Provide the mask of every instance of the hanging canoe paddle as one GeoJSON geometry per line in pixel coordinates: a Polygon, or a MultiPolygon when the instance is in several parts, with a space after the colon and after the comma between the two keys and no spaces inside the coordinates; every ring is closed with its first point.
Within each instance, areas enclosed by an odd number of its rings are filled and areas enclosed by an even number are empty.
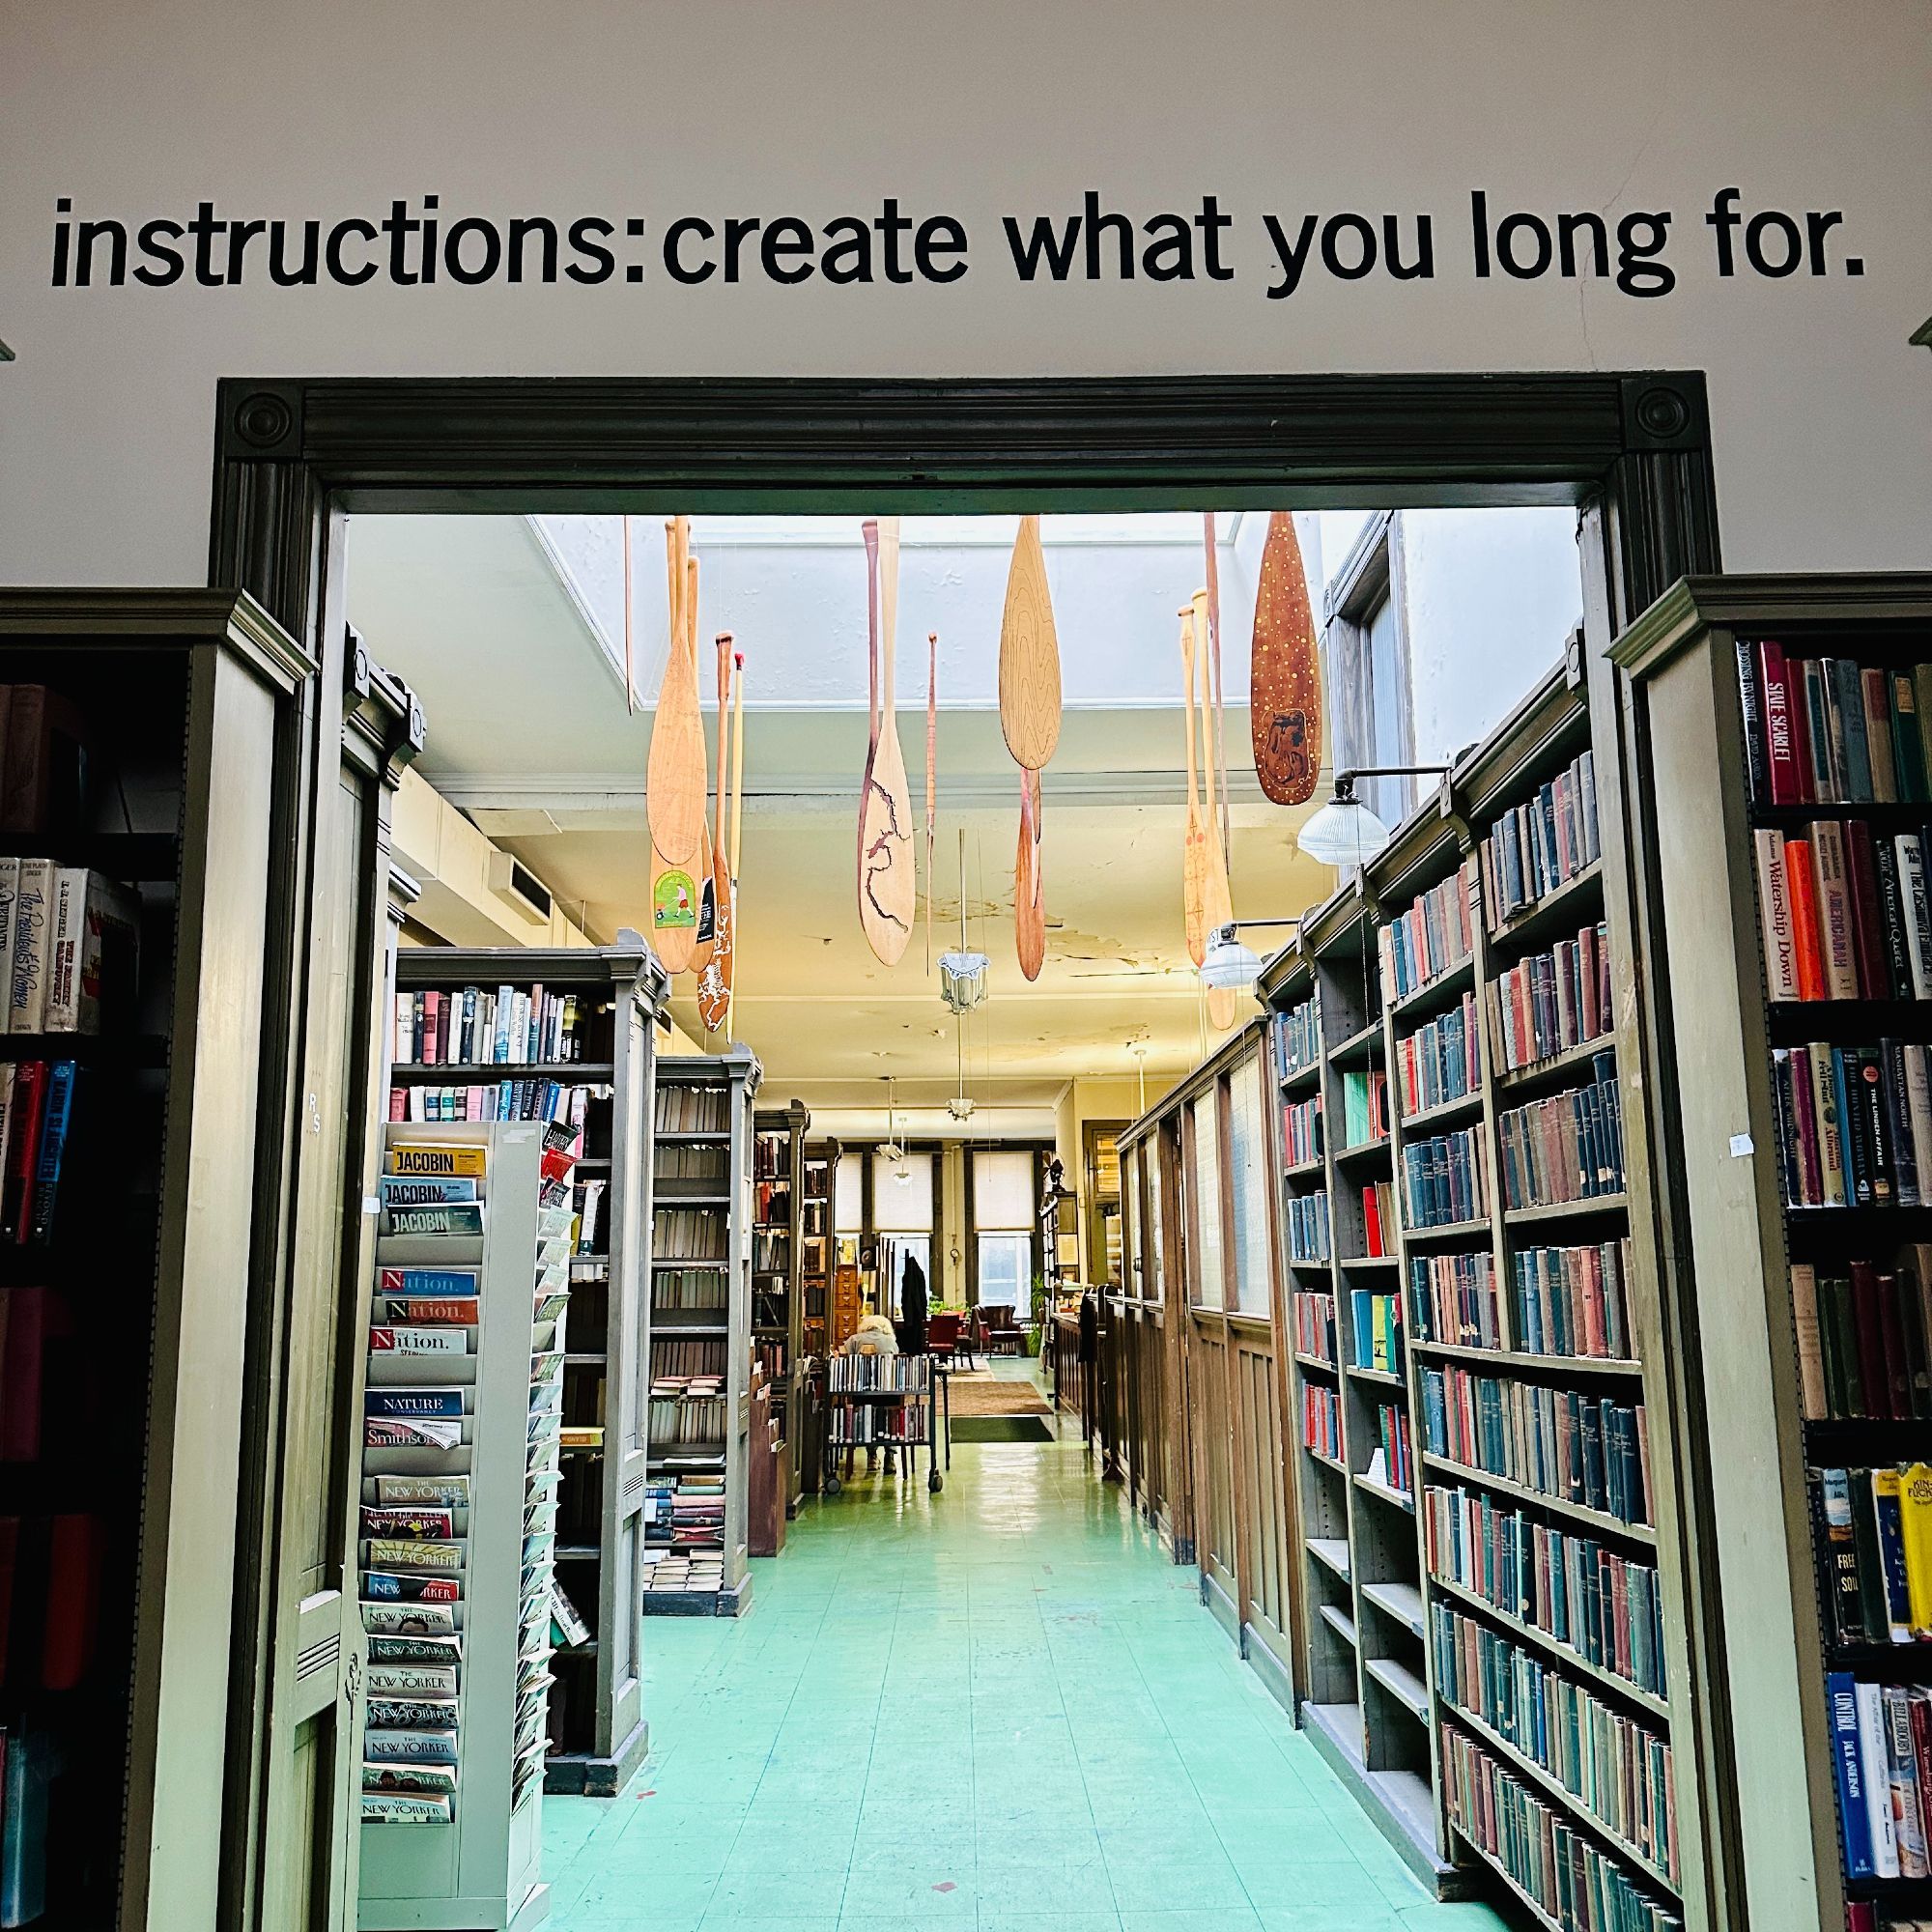
{"type": "Polygon", "coordinates": [[[717,639],[717,794],[711,870],[704,889],[713,908],[713,942],[709,960],[699,971],[697,1005],[700,1017],[707,1031],[717,1033],[728,1016],[733,981],[734,928],[731,877],[726,854],[728,795],[726,763],[731,682],[731,633],[720,633],[717,639]]]}
{"type": "Polygon", "coordinates": [[[1038,772],[1022,767],[1021,820],[1016,857],[1014,904],[1016,949],[1021,971],[1029,982],[1038,979],[1045,953],[1045,931],[1043,898],[1040,778],[1038,772]]]}
{"type": "Polygon", "coordinates": [[[897,518],[883,519],[878,533],[878,644],[882,659],[875,744],[862,808],[859,893],[860,922],[875,956],[888,967],[898,962],[909,940],[917,906],[916,866],[911,804],[895,715],[895,632],[898,558],[897,518]]]}
{"type": "Polygon", "coordinates": [[[1021,767],[1037,772],[1048,763],[1057,745],[1063,708],[1059,652],[1037,515],[1022,517],[1009,570],[1001,633],[998,685],[1002,728],[1009,751],[1021,767]]]}
{"type": "Polygon", "coordinates": [[[1232,845],[1227,756],[1224,724],[1224,694],[1215,513],[1210,511],[1204,514],[1205,558],[1205,579],[1207,602],[1207,633],[1213,713],[1213,753],[1220,784],[1220,810],[1219,830],[1223,851],[1231,855],[1232,845]]]}
{"type": "Polygon", "coordinates": [[[726,1021],[726,1043],[731,1040],[731,1024],[735,1010],[735,966],[742,948],[741,905],[738,896],[742,834],[744,753],[744,655],[735,653],[732,702],[732,762],[728,897],[733,937],[733,977],[726,1021]]]}
{"type": "MultiPolygon", "coordinates": [[[[701,979],[713,956],[717,928],[717,896],[715,889],[713,858],[715,843],[700,836],[700,845],[693,870],[698,884],[698,910],[692,955],[687,969],[701,979]]],[[[691,601],[686,615],[690,632],[688,647],[695,682],[697,663],[696,630],[696,561],[690,559],[691,601]]]]}
{"type": "Polygon", "coordinates": [[[1197,740],[1195,696],[1197,677],[1196,651],[1191,606],[1181,608],[1180,645],[1184,667],[1185,697],[1187,805],[1183,847],[1183,903],[1184,928],[1188,956],[1199,968],[1206,955],[1206,893],[1208,859],[1206,829],[1202,821],[1196,762],[1197,740]]]}
{"type": "Polygon", "coordinates": [[[868,714],[868,738],[862,781],[855,848],[857,888],[863,899],[866,871],[866,835],[871,791],[872,770],[877,752],[879,729],[879,624],[878,586],[879,521],[867,518],[862,526],[867,568],[868,714]]]}
{"type": "MultiPolygon", "coordinates": [[[[1233,923],[1232,897],[1227,859],[1216,813],[1215,774],[1216,759],[1214,715],[1210,706],[1204,721],[1206,781],[1205,814],[1208,855],[1203,906],[1207,935],[1210,936],[1233,923]]],[[[1235,999],[1232,989],[1207,987],[1207,1006],[1209,1022],[1219,1031],[1226,1031],[1234,1022],[1235,999]]],[[[1192,624],[1198,651],[1206,655],[1208,631],[1207,591],[1197,591],[1192,607],[1192,624]]]]}
{"type": "Polygon", "coordinates": [[[653,732],[646,799],[652,825],[653,869],[651,893],[652,944],[668,972],[674,975],[689,970],[696,946],[704,827],[705,764],[701,724],[696,701],[695,628],[696,608],[696,560],[688,556],[685,519],[668,526],[671,593],[671,641],[653,732]],[[680,795],[692,805],[693,844],[686,850],[668,843],[671,832],[682,827],[687,816],[680,795]],[[697,778],[693,787],[683,767],[691,748],[683,721],[687,714],[696,733],[697,778]]]}
{"type": "Polygon", "coordinates": [[[1300,805],[1314,795],[1321,758],[1321,690],[1314,625],[1303,562],[1291,512],[1271,513],[1260,568],[1251,662],[1251,737],[1256,772],[1265,795],[1278,805],[1300,805]]]}
{"type": "Polygon", "coordinates": [[[936,632],[928,635],[928,677],[926,718],[925,778],[925,971],[930,975],[932,964],[933,874],[936,811],[936,632]]]}

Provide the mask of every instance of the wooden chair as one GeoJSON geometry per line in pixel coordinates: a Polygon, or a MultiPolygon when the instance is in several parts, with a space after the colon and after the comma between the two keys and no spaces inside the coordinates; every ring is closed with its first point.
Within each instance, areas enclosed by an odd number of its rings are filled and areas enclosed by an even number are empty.
{"type": "Polygon", "coordinates": [[[980,1311],[984,1345],[989,1353],[1011,1353],[1016,1355],[1024,1352],[1024,1334],[1015,1321],[1015,1308],[1009,1304],[981,1305],[980,1311]]]}
{"type": "MultiPolygon", "coordinates": [[[[962,1339],[962,1318],[957,1313],[935,1313],[927,1317],[926,1351],[935,1358],[942,1358],[949,1367],[956,1366],[957,1355],[965,1345],[962,1339]]],[[[970,1348],[967,1351],[970,1361],[970,1348]]]]}

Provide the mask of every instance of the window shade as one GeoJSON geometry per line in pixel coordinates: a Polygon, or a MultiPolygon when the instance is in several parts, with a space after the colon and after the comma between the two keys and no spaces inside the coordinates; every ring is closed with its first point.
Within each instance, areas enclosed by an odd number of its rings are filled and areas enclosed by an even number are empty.
{"type": "Polygon", "coordinates": [[[1036,1160],[1031,1151],[980,1151],[973,1152],[974,1216],[977,1231],[1031,1231],[1035,1225],[1038,1206],[1035,1193],[1036,1160]]]}
{"type": "Polygon", "coordinates": [[[933,1221],[933,1161],[927,1152],[911,1152],[902,1161],[890,1161],[876,1151],[873,1155],[873,1214],[875,1231],[881,1234],[929,1234],[933,1221]]]}
{"type": "Polygon", "coordinates": [[[838,1162],[835,1179],[836,1234],[857,1236],[863,1235],[863,1190],[864,1173],[860,1160],[844,1155],[838,1162]]]}

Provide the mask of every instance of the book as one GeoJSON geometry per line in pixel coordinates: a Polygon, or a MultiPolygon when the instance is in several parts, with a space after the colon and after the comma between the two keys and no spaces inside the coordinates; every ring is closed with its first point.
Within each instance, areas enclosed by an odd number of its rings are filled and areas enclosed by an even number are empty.
{"type": "Polygon", "coordinates": [[[1817,1298],[1816,1269],[1809,1264],[1796,1264],[1790,1269],[1802,1396],[1802,1412],[1807,1420],[1823,1420],[1829,1412],[1825,1381],[1817,1298]]]}
{"type": "Polygon", "coordinates": [[[1825,972],[1820,932],[1816,879],[1810,843],[1807,838],[1792,838],[1785,839],[1785,872],[1790,901],[1796,970],[1801,1000],[1815,1000],[1825,998],[1825,972]]]}
{"type": "Polygon", "coordinates": [[[9,993],[9,1031],[17,1034],[40,1033],[44,1027],[50,936],[49,923],[56,867],[50,860],[29,859],[20,860],[12,924],[13,949],[9,993]]]}
{"type": "Polygon", "coordinates": [[[1890,1794],[1889,1747],[1886,1740],[1882,1689],[1878,1684],[1854,1680],[1860,1751],[1863,1772],[1862,1784],[1868,1822],[1874,1874],[1882,1879],[1899,1876],[1898,1852],[1890,1794]]]}
{"type": "Polygon", "coordinates": [[[473,1268],[444,1268],[382,1266],[377,1271],[377,1289],[380,1293],[390,1295],[467,1298],[473,1302],[478,1291],[478,1271],[473,1268]]]}
{"type": "Polygon", "coordinates": [[[1932,1466],[1922,1462],[1910,1464],[1900,1471],[1901,1538],[1903,1546],[1912,1634],[1918,1640],[1932,1639],[1932,1466]]]}
{"type": "Polygon", "coordinates": [[[362,1601],[361,1609],[365,1633],[414,1634],[450,1634],[455,1630],[454,1606],[448,1604],[427,1603],[397,1604],[362,1601]]]}
{"type": "Polygon", "coordinates": [[[0,1735],[4,1740],[4,1768],[0,1770],[0,1926],[26,1926],[44,1914],[49,1788],[57,1768],[53,1742],[46,1732],[14,1725],[0,1735]]]}
{"type": "Polygon", "coordinates": [[[440,1793],[451,1793],[457,1788],[458,1773],[453,1765],[435,1762],[364,1762],[364,1791],[440,1793]]]}
{"type": "Polygon", "coordinates": [[[360,1818],[364,1825],[429,1826],[448,1825],[453,1821],[452,1800],[446,1795],[374,1791],[365,1788],[360,1800],[360,1818]]]}
{"type": "Polygon", "coordinates": [[[479,1236],[484,1233],[483,1207],[479,1204],[439,1204],[419,1207],[384,1207],[381,1213],[379,1233],[384,1236],[479,1236]]]}
{"type": "Polygon", "coordinates": [[[1826,1681],[1845,1873],[1854,1882],[1874,1876],[1873,1847],[1856,1687],[1850,1672],[1828,1672],[1826,1681]]]}
{"type": "Polygon", "coordinates": [[[380,1200],[385,1206],[397,1207],[446,1204],[475,1204],[478,1200],[478,1181],[472,1177],[420,1177],[385,1175],[380,1177],[380,1200]]]}
{"type": "Polygon", "coordinates": [[[369,1417],[418,1420],[428,1418],[461,1418],[464,1413],[464,1390],[460,1387],[372,1387],[365,1390],[365,1415],[369,1417]]]}
{"type": "Polygon", "coordinates": [[[378,1325],[370,1327],[369,1338],[371,1354],[466,1355],[469,1352],[468,1329],[452,1325],[378,1325]]]}
{"type": "Polygon", "coordinates": [[[1764,714],[1765,761],[1768,774],[1768,792],[1759,794],[1772,804],[1789,805],[1806,802],[1809,788],[1802,781],[1791,705],[1788,663],[1781,645],[1767,640],[1756,645],[1758,661],[1757,682],[1764,714]]]}
{"type": "Polygon", "coordinates": [[[398,1143],[387,1149],[384,1157],[384,1173],[402,1176],[441,1176],[482,1178],[486,1172],[487,1151],[486,1147],[438,1143],[398,1143]]]}
{"type": "Polygon", "coordinates": [[[1841,825],[1835,820],[1817,820],[1809,828],[1819,930],[1824,997],[1831,999],[1855,999],[1861,996],[1852,911],[1841,825]]]}
{"type": "Polygon", "coordinates": [[[1785,842],[1778,831],[1762,829],[1752,833],[1758,878],[1761,929],[1766,964],[1768,997],[1775,1001],[1791,1001],[1801,997],[1796,938],[1785,861],[1785,842]]]}
{"type": "Polygon", "coordinates": [[[0,1172],[0,1241],[23,1245],[30,1238],[48,1068],[45,1062],[30,1061],[16,1064],[9,1115],[5,1167],[0,1172]]]}
{"type": "Polygon", "coordinates": [[[140,900],[132,891],[85,867],[60,867],[55,874],[52,931],[44,1023],[45,1031],[101,1034],[112,1009],[131,1002],[138,980],[140,900]]]}
{"type": "Polygon", "coordinates": [[[364,1756],[370,1762],[456,1762],[457,1732],[453,1729],[374,1729],[364,1733],[364,1756]]]}

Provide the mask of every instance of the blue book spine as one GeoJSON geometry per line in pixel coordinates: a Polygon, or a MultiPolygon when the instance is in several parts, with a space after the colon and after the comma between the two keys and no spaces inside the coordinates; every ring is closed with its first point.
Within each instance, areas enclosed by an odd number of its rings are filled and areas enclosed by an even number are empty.
{"type": "Polygon", "coordinates": [[[478,1200],[476,1179],[471,1178],[396,1176],[381,1176],[382,1198],[384,1205],[475,1204],[478,1200]]]}
{"type": "Polygon", "coordinates": [[[404,1267],[397,1269],[384,1268],[382,1273],[384,1291],[414,1296],[441,1297],[450,1296],[472,1296],[477,1293],[478,1272],[473,1269],[449,1269],[419,1267],[404,1267]]]}
{"type": "Polygon", "coordinates": [[[61,1170],[70,1127],[77,1066],[72,1060],[51,1062],[44,1102],[30,1223],[31,1238],[43,1243],[51,1238],[61,1170]]]}
{"type": "Polygon", "coordinates": [[[1852,1880],[1870,1878],[1874,1873],[1855,1690],[1850,1672],[1832,1672],[1827,1675],[1828,1705],[1831,1719],[1846,1874],[1852,1880]]]}

